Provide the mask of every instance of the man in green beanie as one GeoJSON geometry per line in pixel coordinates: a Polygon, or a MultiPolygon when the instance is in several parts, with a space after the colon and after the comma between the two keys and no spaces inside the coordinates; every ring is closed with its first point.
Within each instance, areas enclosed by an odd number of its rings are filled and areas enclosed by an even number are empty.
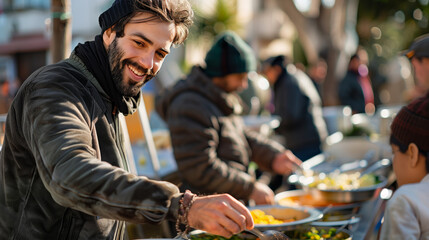
{"type": "Polygon", "coordinates": [[[252,160],[257,163],[260,169],[280,174],[286,174],[295,168],[295,164],[301,164],[300,160],[276,142],[270,140],[256,132],[246,128],[240,115],[243,109],[237,91],[247,87],[248,73],[256,70],[256,60],[251,48],[235,33],[228,31],[219,36],[205,57],[206,67],[195,66],[187,78],[179,81],[176,85],[161,94],[157,100],[157,110],[166,121],[170,131],[175,158],[177,162],[182,181],[182,187],[201,194],[228,193],[236,198],[246,202],[252,200],[257,204],[274,204],[274,194],[268,186],[256,181],[254,176],[249,170],[249,164],[252,160]]]}

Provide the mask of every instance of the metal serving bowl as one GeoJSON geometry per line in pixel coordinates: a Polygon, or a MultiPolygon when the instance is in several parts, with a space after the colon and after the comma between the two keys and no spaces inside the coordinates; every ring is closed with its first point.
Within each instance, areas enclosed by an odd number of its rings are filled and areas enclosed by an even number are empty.
{"type": "Polygon", "coordinates": [[[377,184],[367,187],[365,187],[349,190],[321,189],[314,187],[309,187],[305,185],[301,185],[303,189],[313,195],[315,199],[338,203],[349,203],[360,202],[372,199],[381,189],[387,185],[388,181],[384,176],[379,175],[378,178],[380,182],[377,184]]]}
{"type": "Polygon", "coordinates": [[[305,191],[302,189],[298,189],[296,190],[290,190],[282,192],[276,194],[274,199],[275,199],[276,204],[284,206],[302,206],[313,207],[323,211],[324,209],[328,207],[333,210],[350,209],[361,206],[359,202],[345,203],[328,201],[324,199],[316,198],[309,192],[305,191]]]}
{"type": "Polygon", "coordinates": [[[360,217],[356,215],[361,206],[361,202],[349,203],[341,203],[331,202],[323,200],[318,200],[314,198],[312,194],[303,190],[290,190],[288,191],[281,192],[275,195],[275,200],[277,204],[284,206],[305,206],[314,207],[320,210],[323,214],[323,218],[317,221],[311,223],[312,226],[331,226],[331,227],[347,225],[356,225],[360,221],[360,217]]]}
{"type": "Polygon", "coordinates": [[[300,206],[292,207],[276,205],[259,205],[254,207],[250,207],[249,210],[259,209],[265,212],[265,214],[271,215],[277,219],[283,219],[285,220],[293,218],[296,221],[287,222],[279,224],[255,224],[255,228],[256,228],[262,231],[267,230],[276,230],[281,231],[288,230],[292,230],[301,225],[313,222],[320,219],[324,216],[321,211],[317,209],[309,207],[304,207],[300,206]]]}

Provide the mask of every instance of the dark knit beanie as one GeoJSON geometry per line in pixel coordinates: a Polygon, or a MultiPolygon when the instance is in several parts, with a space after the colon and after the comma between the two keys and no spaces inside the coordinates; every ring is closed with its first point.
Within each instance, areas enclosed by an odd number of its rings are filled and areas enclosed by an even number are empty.
{"type": "Polygon", "coordinates": [[[410,143],[414,143],[420,148],[418,149],[425,152],[429,152],[429,94],[424,97],[415,100],[400,110],[394,119],[391,125],[391,131],[392,137],[396,139],[400,143],[404,146],[408,146],[410,143]]]}
{"type": "Polygon", "coordinates": [[[208,52],[205,58],[206,67],[204,72],[210,77],[222,77],[229,74],[238,73],[244,73],[252,71],[256,71],[256,59],[254,54],[252,50],[249,45],[242,40],[238,35],[228,30],[218,37],[214,44],[208,52]]]}
{"type": "Polygon", "coordinates": [[[132,0],[115,0],[111,7],[104,12],[99,16],[99,24],[102,30],[102,33],[106,30],[111,27],[124,17],[130,14],[134,11],[134,4],[132,0]]]}

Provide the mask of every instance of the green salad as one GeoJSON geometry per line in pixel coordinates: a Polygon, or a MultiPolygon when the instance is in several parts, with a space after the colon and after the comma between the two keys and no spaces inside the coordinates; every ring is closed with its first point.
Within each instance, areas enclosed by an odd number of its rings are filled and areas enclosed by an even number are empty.
{"type": "Polygon", "coordinates": [[[348,234],[344,232],[337,232],[336,228],[322,229],[318,229],[314,227],[313,227],[308,231],[302,231],[296,230],[291,233],[287,233],[285,234],[293,239],[306,240],[343,240],[349,238],[348,234]]]}

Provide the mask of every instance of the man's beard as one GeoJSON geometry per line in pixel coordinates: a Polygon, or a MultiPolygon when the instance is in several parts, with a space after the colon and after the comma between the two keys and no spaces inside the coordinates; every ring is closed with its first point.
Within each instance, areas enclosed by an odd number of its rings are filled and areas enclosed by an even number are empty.
{"type": "Polygon", "coordinates": [[[136,63],[128,59],[121,60],[125,52],[117,46],[117,42],[118,38],[115,38],[109,47],[107,53],[108,55],[113,81],[118,91],[123,95],[127,97],[137,96],[140,91],[141,87],[150,80],[156,75],[149,69],[145,69],[140,66],[136,63]],[[146,76],[145,81],[136,83],[132,81],[125,81],[123,78],[125,69],[127,65],[131,65],[139,71],[144,73],[146,76]]]}

